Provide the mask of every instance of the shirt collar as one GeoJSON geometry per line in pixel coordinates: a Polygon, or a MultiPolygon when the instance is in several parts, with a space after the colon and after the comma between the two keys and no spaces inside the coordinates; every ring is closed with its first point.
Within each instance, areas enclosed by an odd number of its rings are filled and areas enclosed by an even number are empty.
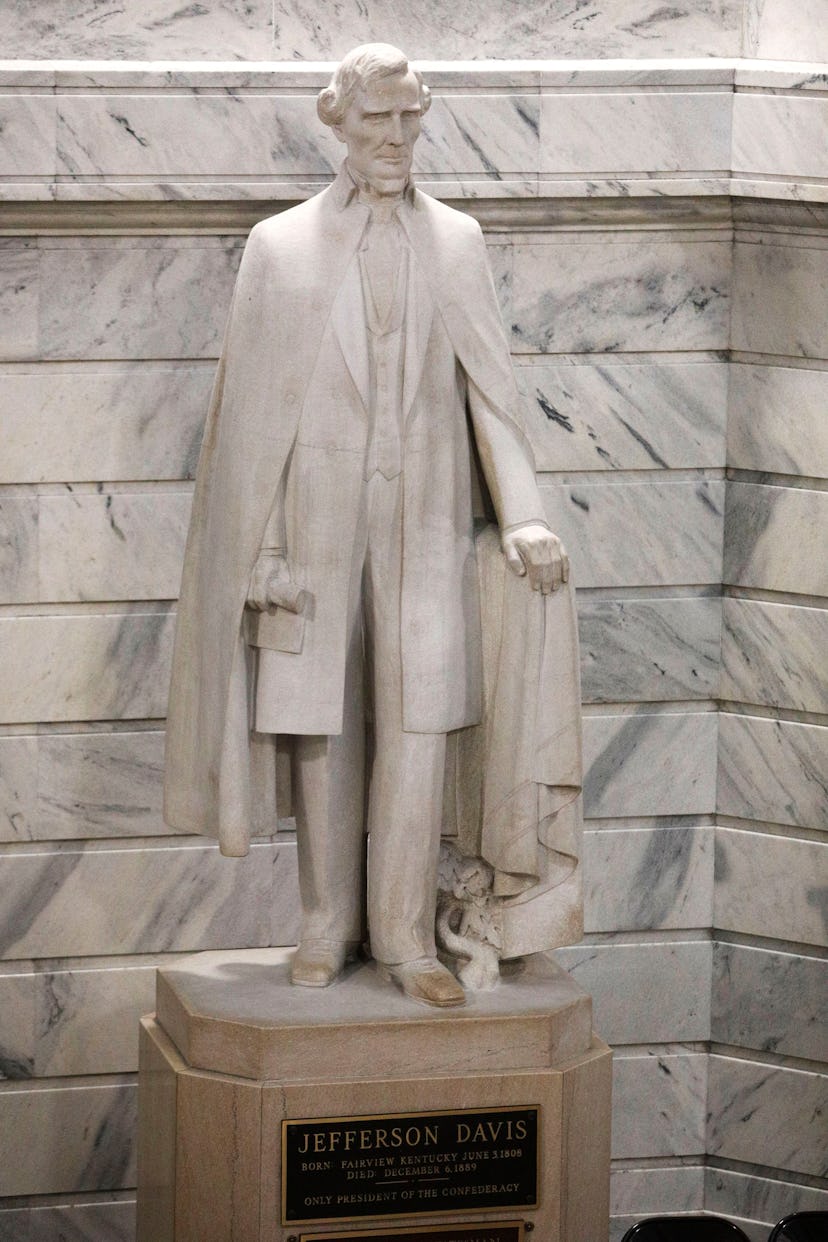
{"type": "MultiPolygon", "coordinates": [[[[360,181],[351,170],[346,159],[342,164],[338,174],[332,186],[335,204],[339,210],[343,210],[351,204],[359,194],[360,186],[360,181]]],[[[412,206],[415,189],[413,177],[409,176],[402,194],[401,201],[412,206]]]]}

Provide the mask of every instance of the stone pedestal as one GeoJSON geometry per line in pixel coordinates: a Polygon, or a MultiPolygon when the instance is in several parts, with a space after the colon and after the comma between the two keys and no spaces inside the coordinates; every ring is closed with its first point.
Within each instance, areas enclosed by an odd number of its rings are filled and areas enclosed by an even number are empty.
{"type": "Polygon", "coordinates": [[[591,1032],[591,999],[545,956],[531,959],[493,992],[473,995],[465,1009],[440,1011],[417,1005],[377,978],[373,965],[355,965],[328,990],[291,987],[288,977],[289,950],[254,950],[199,954],[157,973],[157,1013],[141,1023],[138,1242],[306,1242],[319,1238],[426,1239],[447,1242],[485,1238],[508,1242],[533,1235],[537,1242],[605,1242],[608,1230],[611,1053],[591,1032]]]}

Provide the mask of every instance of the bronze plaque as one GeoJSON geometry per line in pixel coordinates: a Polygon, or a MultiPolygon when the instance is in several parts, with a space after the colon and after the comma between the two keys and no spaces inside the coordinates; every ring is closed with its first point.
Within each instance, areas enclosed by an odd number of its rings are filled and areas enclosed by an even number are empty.
{"type": "Polygon", "coordinates": [[[524,1236],[523,1222],[516,1221],[504,1222],[487,1222],[475,1224],[441,1225],[410,1227],[397,1227],[352,1231],[345,1233],[304,1234],[299,1235],[299,1242],[358,1242],[362,1240],[397,1239],[401,1242],[523,1242],[524,1236]]]}
{"type": "Polygon", "coordinates": [[[538,1107],[501,1108],[282,1121],[282,1223],[286,1225],[332,1221],[535,1207],[538,1199],[538,1107]]]}

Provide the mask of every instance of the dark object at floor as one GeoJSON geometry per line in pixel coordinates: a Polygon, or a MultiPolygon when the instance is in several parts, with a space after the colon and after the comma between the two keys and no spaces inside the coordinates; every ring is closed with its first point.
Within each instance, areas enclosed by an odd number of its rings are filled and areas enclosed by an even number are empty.
{"type": "Polygon", "coordinates": [[[795,1213],[784,1218],[776,1224],[770,1235],[769,1242],[826,1242],[828,1238],[828,1212],[813,1211],[795,1213]]]}
{"type": "MultiPolygon", "coordinates": [[[[720,1216],[660,1216],[637,1222],[625,1234],[621,1242],[750,1242],[743,1231],[729,1221],[720,1216]]],[[[784,1234],[779,1240],[783,1242],[784,1234]]]]}

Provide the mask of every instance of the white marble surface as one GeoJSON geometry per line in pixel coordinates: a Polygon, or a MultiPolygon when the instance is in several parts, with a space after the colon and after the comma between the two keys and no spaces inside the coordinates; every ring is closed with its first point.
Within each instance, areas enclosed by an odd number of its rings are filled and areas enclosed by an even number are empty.
{"type": "Polygon", "coordinates": [[[541,175],[621,173],[714,172],[730,169],[731,96],[726,90],[701,93],[674,92],[610,94],[581,92],[577,94],[545,93],[541,98],[541,175]]]}
{"type": "Polygon", "coordinates": [[[38,254],[31,245],[25,245],[15,239],[0,238],[0,355],[4,359],[18,359],[36,357],[38,343],[38,254]]]}
{"type": "Polygon", "coordinates": [[[241,253],[240,240],[216,238],[134,238],[119,239],[97,238],[72,238],[41,241],[38,257],[40,297],[38,347],[41,356],[50,359],[156,359],[213,358],[218,354],[233,282],[241,253]]]}
{"type": "Polygon", "coordinates": [[[3,1049],[6,1078],[73,1076],[133,1072],[138,1069],[138,1019],[154,1010],[155,966],[170,959],[126,959],[90,966],[78,961],[64,968],[44,969],[31,962],[29,972],[0,974],[0,1045],[3,1049]],[[20,1066],[19,1074],[14,1072],[15,1062],[20,1066]]]}
{"type": "Polygon", "coordinates": [[[663,943],[609,944],[593,943],[557,950],[554,956],[590,994],[593,1002],[594,1027],[609,1045],[705,1040],[710,1038],[710,991],[711,947],[709,942],[688,940],[663,943]]]}
{"type": "Polygon", "coordinates": [[[771,1053],[828,1062],[828,962],[823,958],[724,942],[714,944],[711,1037],[714,1042],[771,1053]]]}
{"type": "Polygon", "coordinates": [[[67,370],[60,366],[0,372],[0,437],[4,446],[0,462],[0,483],[74,482],[90,480],[160,480],[193,478],[214,370],[212,362],[197,366],[160,367],[137,364],[102,370],[92,364],[67,370]]]}
{"type": "Polygon", "coordinates": [[[805,724],[722,713],[720,717],[718,808],[721,814],[778,824],[824,830],[828,827],[828,728],[813,724],[805,724]]]}
{"type": "Polygon", "coordinates": [[[716,805],[716,766],[717,722],[715,713],[655,713],[639,712],[622,715],[589,715],[584,720],[584,805],[587,816],[598,818],[633,816],[662,816],[713,813],[716,805]]]}
{"type": "Polygon", "coordinates": [[[828,609],[791,606],[732,598],[723,600],[721,699],[817,713],[828,713],[828,682],[825,675],[828,646],[828,609]]]}
{"type": "Polygon", "coordinates": [[[178,595],[182,560],[191,506],[190,491],[154,493],[112,492],[97,495],[79,494],[40,497],[39,506],[38,588],[40,601],[176,599],[178,595]]]}
{"type": "Polygon", "coordinates": [[[615,1053],[613,1070],[612,1158],[689,1156],[703,1153],[705,1149],[705,1113],[707,1082],[707,1057],[700,1053],[670,1053],[654,1050],[646,1055],[627,1055],[615,1053]]]}
{"type": "Polygon", "coordinates": [[[0,146],[0,178],[14,178],[24,174],[37,177],[53,177],[57,171],[55,159],[56,117],[55,98],[49,94],[28,94],[0,95],[0,130],[3,140],[0,146]]]}
{"type": "Polygon", "coordinates": [[[254,845],[247,859],[221,858],[213,843],[126,848],[80,848],[6,855],[0,861],[2,875],[0,903],[0,959],[175,951],[297,942],[298,902],[294,845],[254,845]]]}
{"type": "Polygon", "coordinates": [[[504,316],[512,326],[512,347],[515,353],[553,353],[721,349],[727,346],[729,317],[728,243],[714,240],[672,241],[645,235],[632,238],[622,234],[609,241],[589,241],[571,237],[522,242],[513,246],[510,295],[503,299],[504,316]]]}
{"type": "Polygon", "coordinates": [[[38,503],[36,498],[20,498],[16,496],[0,496],[0,604],[18,600],[33,600],[37,598],[38,503]]]}
{"type": "Polygon", "coordinates": [[[0,1209],[0,1242],[55,1242],[55,1238],[65,1238],[67,1242],[133,1242],[135,1234],[135,1201],[128,1199],[113,1200],[107,1192],[90,1201],[89,1195],[73,1203],[71,1196],[64,1193],[58,1206],[34,1205],[24,1208],[0,1209]]]}
{"type": "Polygon", "coordinates": [[[104,720],[164,717],[166,708],[175,617],[164,613],[130,613],[119,615],[107,615],[0,618],[0,682],[4,687],[0,706],[0,723],[19,722],[104,720]]]}
{"type": "Polygon", "coordinates": [[[822,0],[745,0],[745,54],[771,59],[812,62],[828,60],[828,28],[825,22],[825,12],[822,0]]]}
{"type": "Polygon", "coordinates": [[[685,469],[723,466],[728,365],[718,362],[682,363],[613,363],[600,358],[579,365],[527,362],[517,368],[518,383],[526,396],[527,424],[539,471],[685,469]]]}
{"type": "Polygon", "coordinates": [[[828,595],[828,559],[825,555],[824,533],[828,525],[828,491],[737,482],[727,484],[723,582],[731,585],[822,596],[828,595]]]}
{"type": "Polygon", "coordinates": [[[634,598],[624,600],[586,599],[578,604],[581,652],[582,695],[585,702],[658,702],[679,699],[702,699],[710,697],[715,685],[719,652],[720,601],[712,598],[634,598]]]}
{"type": "Polygon", "coordinates": [[[825,877],[828,873],[828,842],[791,838],[720,826],[716,831],[716,879],[714,889],[713,925],[719,929],[823,947],[828,946],[828,929],[825,918],[825,877]]]}
{"type": "Polygon", "coordinates": [[[828,370],[814,370],[780,366],[735,364],[731,365],[727,431],[727,463],[735,468],[811,476],[828,477],[828,370]]]}
{"type": "Polygon", "coordinates": [[[709,1153],[720,1158],[816,1176],[825,1175],[825,1114],[828,1107],[828,1075],[713,1055],[709,1067],[709,1108],[711,1115],[707,1138],[709,1153]]]}
{"type": "Polygon", "coordinates": [[[136,1120],[137,1089],[133,1084],[100,1082],[91,1084],[87,1081],[70,1086],[46,1086],[20,1083],[0,1089],[0,1196],[16,1196],[112,1189],[135,1184],[134,1142],[133,1137],[136,1120]]]}
{"type": "Polygon", "coordinates": [[[704,1171],[700,1165],[691,1163],[641,1168],[622,1166],[614,1168],[611,1175],[611,1210],[613,1215],[639,1218],[653,1215],[697,1211],[702,1210],[704,1171]]]}
{"type": "Polygon", "coordinates": [[[783,1177],[765,1177],[732,1169],[711,1168],[705,1170],[705,1203],[708,1211],[734,1216],[745,1216],[764,1223],[767,1228],[758,1236],[758,1242],[765,1242],[773,1225],[784,1217],[798,1211],[828,1211],[828,1190],[787,1180],[783,1177]]]}
{"type": "Polygon", "coordinates": [[[272,28],[271,0],[209,0],[205,3],[183,5],[177,0],[143,0],[138,8],[111,0],[92,0],[80,5],[74,0],[13,0],[5,13],[4,50],[5,56],[32,57],[139,59],[186,58],[216,60],[270,59],[272,28]]]}
{"type": "Polygon", "coordinates": [[[634,931],[665,929],[705,928],[711,923],[713,893],[713,829],[665,826],[652,829],[612,829],[584,834],[585,932],[634,931]]]}
{"type": "Polygon", "coordinates": [[[818,359],[828,358],[828,337],[825,331],[825,319],[828,308],[828,249],[811,238],[799,238],[763,234],[752,240],[738,239],[734,247],[734,291],[731,333],[731,345],[733,350],[818,359]]]}
{"type": "MultiPolygon", "coordinates": [[[[724,514],[725,486],[723,481],[700,478],[694,482],[645,481],[632,483],[543,484],[541,490],[546,517],[552,529],[562,538],[572,561],[577,587],[700,585],[716,583],[720,579],[724,514]]],[[[711,651],[715,663],[719,652],[711,651]]]]}
{"type": "MultiPolygon", "coordinates": [[[[735,175],[754,174],[780,176],[793,180],[809,178],[828,178],[828,143],[824,140],[828,127],[828,98],[822,95],[810,97],[784,97],[751,93],[737,93],[733,100],[733,135],[732,168],[735,175]]],[[[823,13],[820,25],[826,24],[823,13]]]]}
{"type": "Polygon", "coordinates": [[[164,735],[159,730],[133,731],[30,734],[0,737],[0,840],[10,841],[83,839],[101,837],[169,835],[161,817],[161,782],[163,767],[164,735]]]}

